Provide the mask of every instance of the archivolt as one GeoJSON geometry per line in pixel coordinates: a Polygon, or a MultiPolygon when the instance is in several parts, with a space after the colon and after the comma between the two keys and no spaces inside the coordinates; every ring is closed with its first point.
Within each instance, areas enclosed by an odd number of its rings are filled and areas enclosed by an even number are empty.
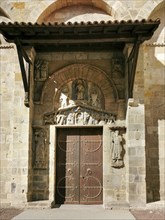
{"type": "Polygon", "coordinates": [[[94,83],[99,87],[103,94],[106,100],[105,103],[105,108],[109,108],[111,102],[115,103],[118,98],[118,95],[117,90],[112,80],[108,77],[106,73],[100,69],[94,66],[85,64],[72,64],[58,71],[51,75],[47,81],[45,83],[42,93],[41,99],[41,103],[46,103],[49,99],[49,103],[53,103],[54,97],[56,93],[57,92],[67,83],[76,79],[80,78],[94,83]]]}
{"type": "Polygon", "coordinates": [[[91,6],[101,10],[107,14],[107,15],[114,16],[115,13],[111,6],[108,5],[105,0],[74,0],[66,1],[60,0],[56,0],[56,1],[44,10],[42,14],[41,14],[37,20],[37,23],[42,23],[44,21],[44,17],[45,18],[55,11],[63,8],[66,7],[78,5],[82,5],[91,6]]]}

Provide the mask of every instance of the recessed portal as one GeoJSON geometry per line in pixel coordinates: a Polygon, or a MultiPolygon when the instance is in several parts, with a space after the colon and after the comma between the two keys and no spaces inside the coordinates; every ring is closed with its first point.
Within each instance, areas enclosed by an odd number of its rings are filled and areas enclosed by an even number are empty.
{"type": "Polygon", "coordinates": [[[57,129],[57,140],[56,147],[57,145],[56,158],[56,189],[55,198],[56,204],[103,204],[103,179],[102,156],[102,128],[96,128],[61,128],[57,129]]]}

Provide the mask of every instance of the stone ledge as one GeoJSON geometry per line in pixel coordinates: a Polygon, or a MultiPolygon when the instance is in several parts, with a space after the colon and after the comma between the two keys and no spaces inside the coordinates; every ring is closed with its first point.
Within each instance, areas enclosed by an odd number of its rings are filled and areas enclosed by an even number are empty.
{"type": "Polygon", "coordinates": [[[48,200],[44,200],[42,201],[38,201],[28,202],[25,207],[25,208],[30,209],[47,209],[52,207],[52,202],[48,200]]]}
{"type": "Polygon", "coordinates": [[[104,209],[108,209],[106,210],[110,209],[108,210],[112,209],[110,210],[115,209],[121,210],[119,209],[123,210],[127,210],[131,208],[130,207],[128,203],[126,202],[111,202],[113,203],[105,204],[103,205],[104,209]]]}

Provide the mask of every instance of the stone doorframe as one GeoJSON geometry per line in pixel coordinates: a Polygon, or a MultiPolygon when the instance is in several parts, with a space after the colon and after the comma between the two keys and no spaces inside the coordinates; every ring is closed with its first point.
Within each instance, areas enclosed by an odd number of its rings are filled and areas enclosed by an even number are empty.
{"type": "MultiPolygon", "coordinates": [[[[112,160],[112,150],[111,146],[112,138],[111,134],[113,129],[108,125],[103,125],[103,144],[103,206],[106,208],[119,207],[123,206],[129,208],[129,206],[136,206],[141,207],[146,205],[146,183],[145,179],[146,175],[145,154],[145,133],[144,110],[144,105],[135,103],[131,98],[128,103],[127,113],[126,120],[126,126],[127,132],[121,127],[116,127],[115,129],[120,131],[124,140],[123,147],[125,151],[123,158],[123,166],[118,168],[112,166],[111,162],[112,160]]],[[[56,142],[56,128],[65,126],[60,126],[50,125],[50,137],[49,160],[49,202],[54,206],[55,184],[55,175],[56,169],[55,164],[56,142]]],[[[74,126],[66,126],[69,127],[76,127],[74,126]]]]}
{"type": "MultiPolygon", "coordinates": [[[[113,183],[111,183],[112,169],[111,162],[110,164],[111,158],[111,149],[110,144],[111,136],[111,132],[108,125],[103,125],[105,126],[77,126],[79,127],[102,127],[103,129],[103,203],[104,207],[108,206],[111,201],[112,204],[115,199],[113,195],[112,196],[112,191],[113,183]]],[[[50,125],[50,139],[49,158],[49,201],[52,205],[53,207],[55,199],[54,197],[55,195],[55,187],[56,181],[55,177],[56,169],[55,161],[56,155],[56,132],[57,128],[66,127],[75,128],[76,126],[60,126],[50,125]]],[[[119,196],[119,197],[123,197],[123,192],[121,191],[122,192],[118,192],[119,196]]],[[[122,203],[126,203],[126,202],[125,200],[124,202],[122,198],[122,203]]],[[[116,175],[117,174],[113,174],[114,179],[116,175]]],[[[126,197],[126,192],[124,197],[125,199],[126,197]]],[[[125,175],[124,172],[123,175],[125,175]]]]}

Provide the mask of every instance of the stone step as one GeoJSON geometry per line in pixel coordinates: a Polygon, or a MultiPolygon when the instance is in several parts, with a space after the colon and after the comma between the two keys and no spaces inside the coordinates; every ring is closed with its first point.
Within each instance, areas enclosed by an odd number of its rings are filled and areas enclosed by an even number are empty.
{"type": "Polygon", "coordinates": [[[42,201],[38,201],[28,202],[26,206],[27,209],[46,209],[51,208],[51,202],[46,200],[42,201]]]}

